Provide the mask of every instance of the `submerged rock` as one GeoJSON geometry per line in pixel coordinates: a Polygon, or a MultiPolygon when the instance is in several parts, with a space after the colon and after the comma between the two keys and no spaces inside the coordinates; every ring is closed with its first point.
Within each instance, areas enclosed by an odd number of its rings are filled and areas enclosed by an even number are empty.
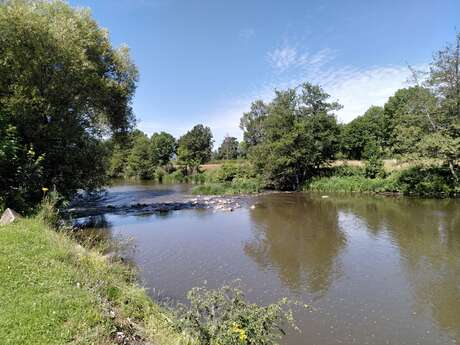
{"type": "Polygon", "coordinates": [[[0,225],[5,225],[10,224],[19,219],[23,217],[13,210],[9,208],[7,208],[2,215],[2,216],[0,219],[0,225]]]}

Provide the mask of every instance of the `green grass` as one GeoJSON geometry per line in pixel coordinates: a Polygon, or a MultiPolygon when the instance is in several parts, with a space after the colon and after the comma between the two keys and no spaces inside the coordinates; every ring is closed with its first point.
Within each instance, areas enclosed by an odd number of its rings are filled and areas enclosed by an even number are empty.
{"type": "Polygon", "coordinates": [[[372,179],[361,176],[334,176],[330,177],[324,177],[313,179],[310,183],[306,185],[305,190],[325,192],[350,192],[373,193],[395,192],[399,192],[399,188],[395,179],[391,177],[385,178],[378,178],[372,179]]]}
{"type": "Polygon", "coordinates": [[[262,191],[264,187],[260,179],[254,178],[236,178],[229,182],[207,182],[203,184],[196,186],[192,189],[192,193],[198,195],[228,195],[251,194],[258,193],[262,191]]]}
{"type": "Polygon", "coordinates": [[[139,336],[153,344],[187,344],[187,340],[172,331],[166,312],[153,302],[135,282],[135,274],[126,265],[119,263],[110,263],[97,251],[84,249],[63,233],[54,232],[37,219],[25,219],[10,225],[0,227],[0,342],[5,345],[22,344],[114,344],[117,331],[139,336]]]}

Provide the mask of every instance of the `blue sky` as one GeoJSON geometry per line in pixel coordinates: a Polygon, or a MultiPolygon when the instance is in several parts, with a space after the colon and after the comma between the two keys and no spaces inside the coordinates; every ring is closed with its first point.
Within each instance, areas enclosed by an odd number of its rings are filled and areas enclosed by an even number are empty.
{"type": "Polygon", "coordinates": [[[118,46],[125,42],[131,49],[132,56],[140,71],[140,80],[133,104],[139,128],[149,133],[164,130],[179,136],[198,123],[209,125],[213,131],[217,146],[226,134],[241,138],[242,134],[238,127],[240,117],[254,99],[261,98],[269,101],[275,88],[283,88],[296,85],[303,80],[318,83],[345,107],[338,114],[339,121],[346,122],[361,114],[371,105],[382,105],[395,90],[406,85],[408,74],[407,63],[424,68],[429,63],[433,52],[453,40],[456,28],[460,30],[460,0],[285,0],[92,0],[70,0],[71,5],[89,7],[98,22],[109,30],[113,44],[118,46]]]}

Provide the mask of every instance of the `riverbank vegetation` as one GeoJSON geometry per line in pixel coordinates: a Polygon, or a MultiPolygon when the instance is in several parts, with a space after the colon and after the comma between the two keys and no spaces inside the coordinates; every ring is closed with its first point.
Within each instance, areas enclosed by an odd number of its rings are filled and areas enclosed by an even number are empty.
{"type": "Polygon", "coordinates": [[[52,229],[39,217],[17,221],[1,228],[2,255],[0,259],[0,274],[2,278],[0,306],[0,326],[2,330],[2,344],[126,344],[191,345],[236,344],[276,345],[282,336],[284,327],[295,327],[289,305],[285,299],[273,304],[261,306],[247,302],[241,289],[235,284],[214,290],[199,288],[192,289],[187,296],[189,303],[182,305],[169,304],[162,307],[154,303],[143,289],[137,285],[135,271],[115,256],[105,254],[101,248],[107,248],[107,243],[98,242],[97,246],[84,247],[76,243],[71,233],[52,229]]]}
{"type": "Polygon", "coordinates": [[[1,298],[0,303],[0,323],[3,344],[109,344],[118,343],[141,344],[149,341],[158,344],[189,344],[189,339],[175,331],[170,320],[171,314],[152,302],[143,289],[137,286],[135,272],[122,262],[111,260],[95,249],[86,249],[78,244],[65,233],[52,230],[39,218],[22,220],[0,228],[0,240],[2,247],[2,255],[0,261],[0,273],[2,280],[0,287],[1,298]]]}
{"type": "Polygon", "coordinates": [[[63,1],[8,1],[0,2],[0,209],[7,205],[19,211],[29,211],[43,197],[42,188],[55,188],[69,199],[78,189],[94,189],[106,183],[106,157],[108,153],[103,144],[103,137],[111,135],[118,140],[134,126],[134,119],[131,106],[138,76],[137,70],[130,57],[128,48],[124,46],[117,48],[112,47],[107,32],[98,26],[87,10],[72,8],[63,1]]]}

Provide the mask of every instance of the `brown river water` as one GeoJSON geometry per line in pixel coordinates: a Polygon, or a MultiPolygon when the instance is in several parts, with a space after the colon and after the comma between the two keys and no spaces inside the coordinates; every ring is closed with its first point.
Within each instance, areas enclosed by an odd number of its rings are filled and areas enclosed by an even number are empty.
{"type": "MultiPolygon", "coordinates": [[[[276,193],[252,197],[231,213],[210,209],[189,209],[158,213],[107,213],[102,216],[106,224],[99,230],[114,238],[131,238],[133,247],[127,254],[137,265],[142,283],[154,298],[161,296],[182,302],[187,291],[196,286],[216,287],[240,278],[250,300],[259,303],[269,303],[284,297],[314,306],[309,310],[299,309],[294,313],[301,333],[289,329],[281,344],[287,345],[376,344],[427,344],[460,344],[460,200],[431,200],[360,195],[330,195],[326,198],[318,194],[292,193],[276,193]]],[[[112,186],[105,197],[97,203],[110,205],[150,202],[178,201],[186,197],[190,187],[141,184],[112,186]]]]}

